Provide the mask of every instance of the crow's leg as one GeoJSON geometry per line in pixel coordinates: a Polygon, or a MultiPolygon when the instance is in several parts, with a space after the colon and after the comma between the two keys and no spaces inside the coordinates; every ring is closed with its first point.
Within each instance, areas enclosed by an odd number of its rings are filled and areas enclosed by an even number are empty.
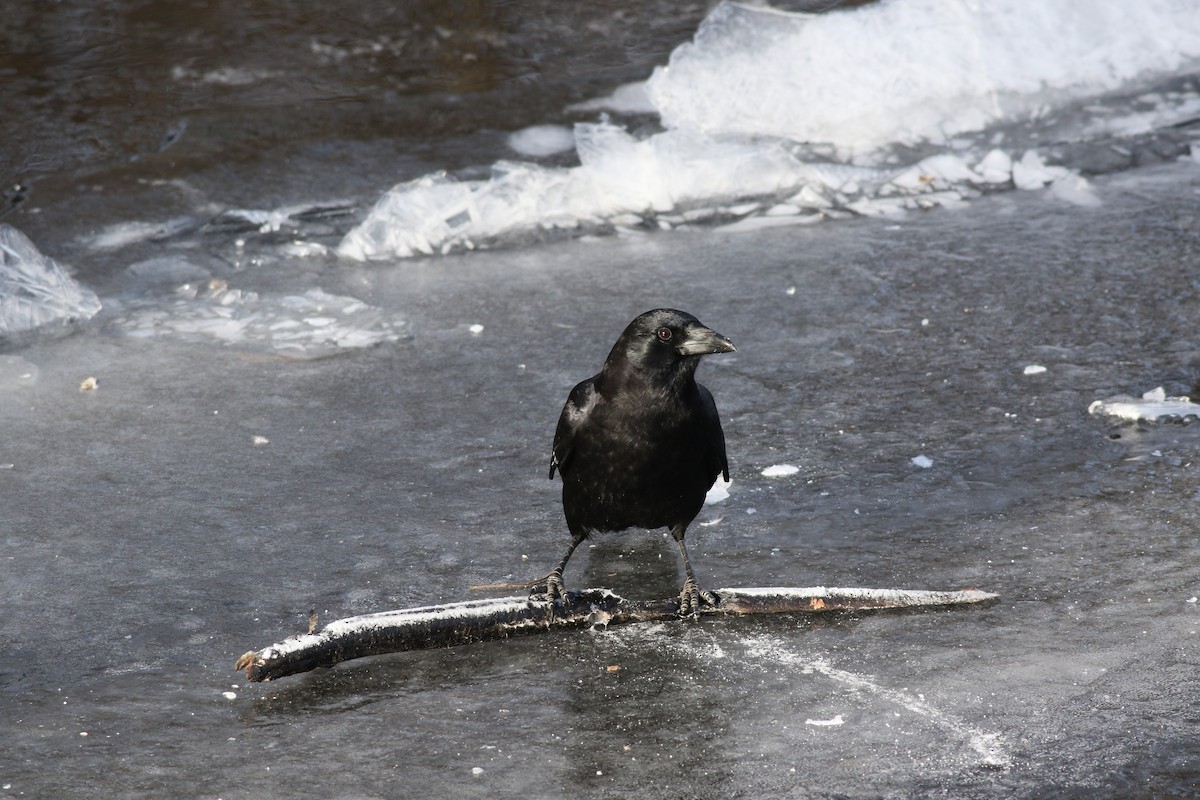
{"type": "Polygon", "coordinates": [[[700,588],[696,581],[684,541],[684,536],[687,524],[671,527],[671,533],[678,545],[684,566],[686,578],[679,596],[680,602],[680,616],[698,618],[702,604],[713,606],[717,605],[718,599],[714,593],[700,588]]]}
{"type": "Polygon", "coordinates": [[[570,558],[577,547],[586,537],[585,535],[572,534],[572,540],[560,562],[547,577],[546,582],[548,599],[552,604],[556,599],[566,600],[566,592],[563,578],[564,572],[570,558]]]}

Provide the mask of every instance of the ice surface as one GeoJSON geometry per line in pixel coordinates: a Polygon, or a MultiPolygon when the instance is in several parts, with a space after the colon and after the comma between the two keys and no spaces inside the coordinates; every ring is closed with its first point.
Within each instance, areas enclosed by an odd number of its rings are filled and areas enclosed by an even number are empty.
{"type": "Polygon", "coordinates": [[[657,69],[646,88],[666,127],[699,130],[715,136],[767,136],[832,145],[842,158],[871,157],[894,142],[949,142],[956,134],[979,130],[998,121],[1024,118],[1075,97],[1099,94],[1151,73],[1172,73],[1200,56],[1200,14],[1190,0],[1151,0],[1133,5],[1121,0],[992,0],[986,3],[937,0],[886,0],[847,12],[812,15],[783,13],[766,8],[721,3],[704,22],[691,43],[675,49],[667,67],[657,69]]]}
{"type": "Polygon", "coordinates": [[[1096,415],[1104,415],[1129,420],[1141,420],[1153,422],[1162,419],[1176,419],[1183,420],[1200,417],[1200,404],[1193,403],[1189,397],[1167,397],[1162,386],[1144,393],[1139,400],[1126,395],[1117,395],[1104,400],[1096,400],[1089,407],[1089,413],[1096,415]]]}
{"type": "Polygon", "coordinates": [[[54,260],[44,256],[26,236],[12,226],[0,223],[0,337],[30,331],[51,323],[70,323],[89,319],[101,309],[101,303],[96,294],[70,277],[54,260]]]}
{"type": "Polygon", "coordinates": [[[219,278],[198,286],[183,284],[174,300],[164,302],[148,299],[132,302],[120,311],[113,324],[126,335],[136,337],[169,336],[188,341],[213,341],[245,349],[272,352],[299,358],[317,358],[343,350],[367,347],[401,338],[404,322],[355,298],[330,294],[320,289],[311,289],[297,295],[263,294],[232,288],[219,278]]]}
{"type": "Polygon", "coordinates": [[[19,356],[7,355],[0,355],[0,390],[11,389],[33,386],[37,381],[40,369],[36,365],[19,356]]]}

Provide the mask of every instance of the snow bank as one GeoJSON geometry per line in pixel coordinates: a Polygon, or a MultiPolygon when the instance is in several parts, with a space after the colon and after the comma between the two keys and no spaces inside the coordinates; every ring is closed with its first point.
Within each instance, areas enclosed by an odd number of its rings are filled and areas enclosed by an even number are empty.
{"type": "Polygon", "coordinates": [[[700,130],[712,135],[768,136],[833,145],[842,159],[867,156],[894,143],[947,142],[955,135],[984,128],[997,121],[1018,119],[1073,99],[1109,92],[1148,74],[1170,74],[1200,57],[1200,12],[1194,0],[986,0],[886,0],[856,9],[819,15],[793,14],[723,2],[703,22],[692,43],[679,47],[648,82],[647,91],[667,127],[700,130]]]}
{"type": "Polygon", "coordinates": [[[51,323],[68,323],[90,319],[100,310],[101,304],[96,294],[73,279],[53,260],[41,254],[33,243],[17,229],[0,223],[0,337],[30,331],[51,323]]]}
{"type": "MultiPolygon", "coordinates": [[[[364,260],[438,254],[544,229],[678,228],[696,224],[732,225],[729,230],[754,230],[850,214],[878,216],[962,203],[986,187],[1047,188],[1057,200],[1087,206],[1099,203],[1085,180],[1025,146],[1002,150],[1003,132],[969,142],[956,137],[996,125],[1042,119],[1059,107],[1124,87],[1132,81],[1170,74],[1200,61],[1200,12],[1194,0],[1152,0],[1132,5],[1122,0],[884,0],[874,4],[817,16],[723,3],[702,23],[692,42],[680,46],[646,84],[625,86],[612,96],[571,109],[657,110],[667,130],[639,139],[608,119],[574,126],[578,168],[551,168],[529,163],[498,162],[488,180],[459,181],[441,172],[396,185],[340,243],[339,255],[364,260]],[[900,163],[898,145],[944,150],[914,163],[900,163]],[[771,198],[747,206],[746,198],[771,198]]],[[[535,157],[567,146],[565,130],[542,126],[515,133],[509,143],[519,152],[535,157]]],[[[1194,106],[1184,99],[1162,107],[1154,118],[1161,125],[1194,106]]],[[[1106,131],[1120,130],[1120,120],[1109,117],[1099,126],[1106,131]]]]}

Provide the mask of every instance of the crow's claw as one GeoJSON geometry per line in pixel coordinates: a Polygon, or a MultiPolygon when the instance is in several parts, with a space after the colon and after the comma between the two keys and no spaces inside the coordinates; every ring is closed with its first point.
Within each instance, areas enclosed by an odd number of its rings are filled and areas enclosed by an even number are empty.
{"type": "Polygon", "coordinates": [[[694,581],[688,580],[684,585],[679,595],[680,608],[679,613],[680,617],[698,619],[700,615],[700,611],[703,606],[716,606],[719,599],[714,593],[708,590],[701,589],[694,581]]]}

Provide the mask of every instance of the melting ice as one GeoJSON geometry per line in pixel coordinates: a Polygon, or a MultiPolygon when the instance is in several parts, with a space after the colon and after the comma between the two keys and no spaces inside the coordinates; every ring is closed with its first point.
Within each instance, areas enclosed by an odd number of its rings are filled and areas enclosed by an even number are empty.
{"type": "MultiPolygon", "coordinates": [[[[1041,119],[1073,103],[1193,67],[1200,58],[1200,10],[1194,0],[1151,0],[1133,5],[1119,0],[990,0],[986,3],[937,0],[884,0],[874,4],[817,16],[722,3],[706,19],[691,42],[679,47],[642,87],[623,87],[610,97],[571,107],[571,111],[657,111],[666,130],[643,138],[606,119],[574,125],[574,144],[580,166],[558,169],[525,162],[497,162],[489,180],[460,181],[441,172],[394,186],[339,246],[341,255],[360,260],[439,253],[541,229],[616,228],[644,223],[668,229],[701,222],[733,224],[731,231],[805,222],[846,213],[877,215],[962,202],[987,187],[1050,188],[1064,202],[1096,204],[1084,178],[1046,162],[1038,151],[1023,144],[1005,149],[1004,125],[1041,119]]],[[[1135,121],[1098,112],[1069,135],[1101,135],[1148,124],[1143,111],[1135,121]]],[[[1152,123],[1161,126],[1194,115],[1200,99],[1190,94],[1156,103],[1152,123]]],[[[543,130],[520,153],[560,147],[543,130]]]]}

